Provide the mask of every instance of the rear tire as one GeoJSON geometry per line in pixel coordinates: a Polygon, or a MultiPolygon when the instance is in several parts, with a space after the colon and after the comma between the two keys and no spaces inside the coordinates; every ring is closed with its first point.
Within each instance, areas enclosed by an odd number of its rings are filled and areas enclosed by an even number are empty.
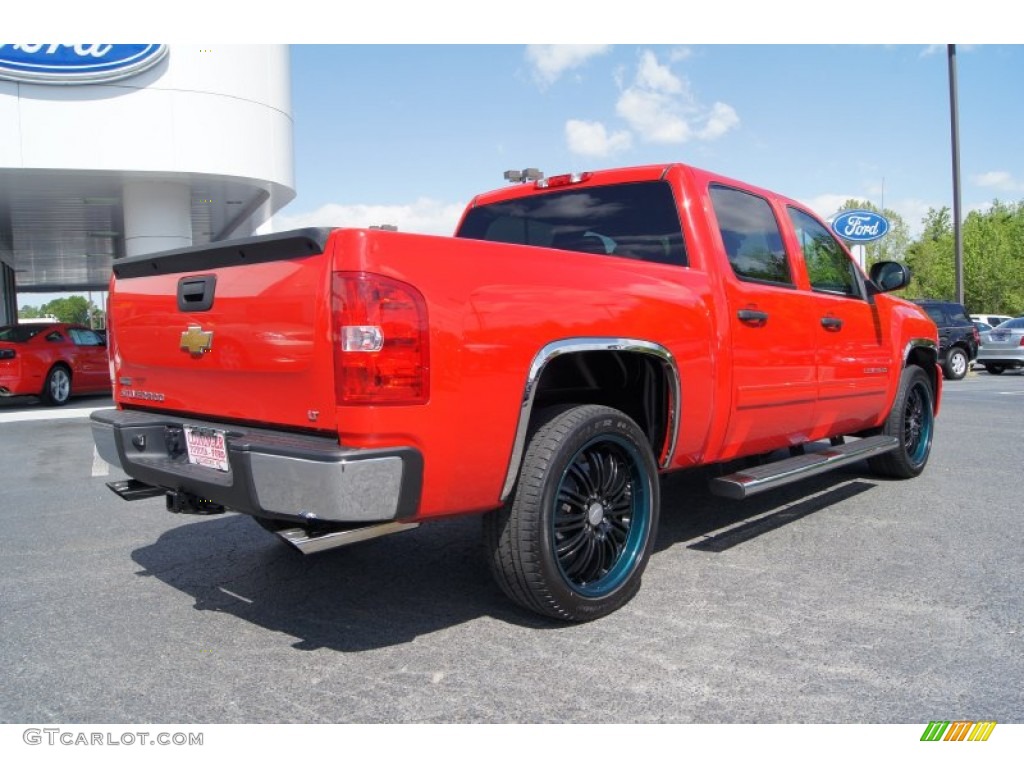
{"type": "Polygon", "coordinates": [[[71,390],[71,372],[64,364],[56,364],[48,373],[41,396],[48,405],[57,407],[65,405],[70,398],[71,390]]]}
{"type": "Polygon", "coordinates": [[[870,468],[879,475],[902,479],[916,477],[923,471],[929,458],[934,429],[934,394],[931,382],[924,370],[917,366],[909,366],[903,371],[899,390],[891,412],[881,430],[881,434],[896,436],[900,446],[895,450],[868,460],[870,468]]]}
{"type": "Polygon", "coordinates": [[[656,538],[659,513],[659,485],[656,462],[646,436],[630,418],[613,408],[586,404],[546,412],[530,438],[512,499],[502,508],[485,516],[484,540],[489,552],[491,571],[502,590],[517,604],[546,616],[577,622],[593,620],[617,610],[636,594],[656,538]]]}
{"type": "Polygon", "coordinates": [[[962,380],[966,375],[969,368],[969,359],[967,353],[962,349],[958,347],[953,347],[948,353],[944,368],[944,373],[946,378],[952,380],[962,380]]]}
{"type": "Polygon", "coordinates": [[[1001,375],[1007,369],[1002,365],[992,364],[986,366],[986,370],[993,375],[1001,375]]]}

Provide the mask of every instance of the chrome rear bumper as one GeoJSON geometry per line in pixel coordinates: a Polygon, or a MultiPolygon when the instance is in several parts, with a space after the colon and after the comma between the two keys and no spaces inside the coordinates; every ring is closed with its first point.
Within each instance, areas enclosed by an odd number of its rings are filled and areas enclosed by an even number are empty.
{"type": "Polygon", "coordinates": [[[401,520],[416,515],[422,483],[422,456],[413,448],[358,449],[341,446],[331,438],[219,423],[139,411],[109,409],[94,412],[91,417],[94,442],[101,458],[136,480],[175,493],[185,493],[209,503],[253,515],[305,523],[367,523],[401,520]],[[185,424],[221,431],[225,436],[229,468],[226,472],[189,463],[181,434],[185,424]]]}

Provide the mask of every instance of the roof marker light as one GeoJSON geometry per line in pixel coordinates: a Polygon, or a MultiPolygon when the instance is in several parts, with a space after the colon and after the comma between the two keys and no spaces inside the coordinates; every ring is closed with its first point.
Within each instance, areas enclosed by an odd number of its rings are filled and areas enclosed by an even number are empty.
{"type": "Polygon", "coordinates": [[[541,179],[536,182],[535,187],[539,189],[563,187],[588,181],[593,176],[593,172],[582,172],[553,176],[547,179],[541,179]]]}

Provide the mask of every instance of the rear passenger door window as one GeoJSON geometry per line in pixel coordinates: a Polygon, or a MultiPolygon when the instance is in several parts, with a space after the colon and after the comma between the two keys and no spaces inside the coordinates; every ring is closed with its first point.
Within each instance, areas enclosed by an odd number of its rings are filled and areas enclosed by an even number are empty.
{"type": "Polygon", "coordinates": [[[784,247],[779,225],[768,201],[757,195],[745,191],[713,184],[709,190],[724,247],[734,273],[741,279],[789,286],[793,285],[792,275],[784,247]]]}
{"type": "Polygon", "coordinates": [[[835,294],[860,297],[862,293],[860,280],[855,266],[835,237],[818,221],[804,212],[791,207],[788,211],[796,236],[802,251],[812,289],[835,294]]]}

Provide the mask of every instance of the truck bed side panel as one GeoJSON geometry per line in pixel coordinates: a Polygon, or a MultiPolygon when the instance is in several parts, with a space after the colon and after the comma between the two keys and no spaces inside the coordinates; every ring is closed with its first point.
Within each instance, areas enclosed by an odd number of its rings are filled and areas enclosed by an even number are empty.
{"type": "Polygon", "coordinates": [[[428,303],[431,352],[431,400],[427,406],[339,407],[340,438],[344,444],[372,447],[409,444],[424,452],[423,516],[496,507],[510,458],[528,372],[535,355],[549,342],[580,337],[628,338],[655,341],[672,351],[682,378],[682,426],[673,466],[691,465],[706,441],[712,403],[710,293],[706,276],[696,270],[618,258],[493,243],[382,232],[349,230],[336,232],[335,270],[376,272],[417,287],[428,303]]]}

